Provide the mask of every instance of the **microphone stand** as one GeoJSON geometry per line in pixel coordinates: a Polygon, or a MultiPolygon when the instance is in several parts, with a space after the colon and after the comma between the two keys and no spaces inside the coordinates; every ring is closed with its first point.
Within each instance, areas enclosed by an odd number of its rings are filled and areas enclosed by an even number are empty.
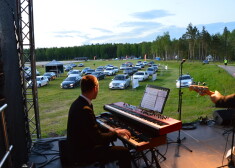
{"type": "MultiPolygon", "coordinates": [[[[179,97],[178,106],[179,119],[181,122],[181,118],[182,104],[182,95],[183,93],[181,89],[181,84],[182,70],[183,64],[185,61],[185,59],[183,59],[180,65],[179,70],[179,94],[178,93],[179,97]]],[[[183,144],[182,145],[182,141],[186,139],[186,137],[185,137],[181,139],[181,132],[179,129],[178,133],[178,137],[176,142],[172,142],[175,143],[179,144],[178,145],[178,150],[176,156],[179,156],[179,147],[182,146],[189,151],[192,152],[192,150],[188,148],[188,147],[183,144]]]]}

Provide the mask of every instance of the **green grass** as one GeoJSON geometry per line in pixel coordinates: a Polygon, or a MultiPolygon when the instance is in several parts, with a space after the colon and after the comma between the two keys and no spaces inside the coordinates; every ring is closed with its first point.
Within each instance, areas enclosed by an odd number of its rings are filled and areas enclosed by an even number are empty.
{"type": "MultiPolygon", "coordinates": [[[[96,115],[104,112],[103,105],[116,102],[124,102],[138,106],[142,98],[145,88],[147,84],[155,85],[170,88],[170,92],[163,114],[173,118],[178,119],[178,89],[174,86],[179,75],[179,62],[172,61],[166,62],[161,61],[159,62],[155,61],[156,63],[161,65],[157,77],[157,81],[151,81],[151,77],[149,80],[139,83],[140,87],[133,89],[130,87],[125,90],[111,90],[107,87],[113,76],[107,77],[103,80],[100,80],[100,90],[97,99],[93,101],[93,103],[96,115]],[[162,67],[168,65],[168,70],[164,70],[162,67]]],[[[56,135],[65,135],[66,133],[68,111],[71,104],[80,94],[80,87],[73,89],[60,89],[60,83],[65,79],[67,72],[55,80],[51,81],[49,85],[38,89],[39,106],[42,137],[48,137],[56,135]]],[[[216,64],[203,65],[198,62],[187,62],[183,64],[183,74],[188,73],[193,76],[194,80],[198,82],[205,82],[211,91],[217,90],[224,94],[230,94],[235,92],[235,86],[234,88],[235,79],[225,71],[217,66],[216,64]]],[[[195,91],[191,91],[187,88],[183,88],[182,117],[182,122],[189,122],[197,120],[198,118],[207,116],[212,119],[212,114],[215,109],[213,104],[208,96],[199,96],[195,91]]],[[[112,64],[119,67],[124,61],[95,61],[95,67],[94,66],[94,61],[84,62],[85,66],[94,68],[103,65],[112,64]]],[[[42,73],[44,73],[44,69],[38,66],[38,70],[42,73]]],[[[132,60],[133,64],[137,62],[137,60],[132,60]]],[[[84,69],[78,67],[75,69],[84,69]]]]}

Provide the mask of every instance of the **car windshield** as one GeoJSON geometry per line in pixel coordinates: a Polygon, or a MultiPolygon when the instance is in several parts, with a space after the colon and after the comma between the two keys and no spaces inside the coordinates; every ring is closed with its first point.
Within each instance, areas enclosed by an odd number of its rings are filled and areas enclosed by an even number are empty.
{"type": "Polygon", "coordinates": [[[76,77],[69,77],[64,80],[66,81],[75,81],[76,77]]]}
{"type": "Polygon", "coordinates": [[[118,76],[120,75],[116,76],[115,76],[114,80],[124,80],[125,79],[124,76],[118,76]]]}
{"type": "Polygon", "coordinates": [[[105,70],[113,70],[113,68],[108,68],[105,70]]]}
{"type": "Polygon", "coordinates": [[[136,75],[144,75],[144,73],[142,72],[137,72],[136,75]]]}
{"type": "Polygon", "coordinates": [[[189,76],[183,76],[178,79],[180,80],[184,80],[191,79],[191,77],[189,76]]]}
{"type": "Polygon", "coordinates": [[[51,76],[51,74],[49,73],[45,73],[44,76],[51,76]]]}
{"type": "Polygon", "coordinates": [[[41,80],[41,77],[37,77],[36,80],[39,81],[41,80]]]}
{"type": "Polygon", "coordinates": [[[79,74],[81,72],[77,71],[73,71],[69,74],[79,74]]]}
{"type": "Polygon", "coordinates": [[[149,68],[148,71],[153,71],[153,69],[151,68],[149,68]]]}

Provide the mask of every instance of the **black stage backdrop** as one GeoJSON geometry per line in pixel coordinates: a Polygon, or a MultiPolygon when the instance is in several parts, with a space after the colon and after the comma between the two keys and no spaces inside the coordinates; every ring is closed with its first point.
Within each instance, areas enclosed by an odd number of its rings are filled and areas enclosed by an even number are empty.
{"type": "MultiPolygon", "coordinates": [[[[8,135],[10,143],[10,145],[13,145],[12,157],[13,163],[13,167],[17,168],[22,166],[22,164],[27,162],[28,158],[28,154],[27,150],[25,130],[25,120],[23,108],[23,99],[22,94],[20,73],[19,64],[19,58],[17,52],[17,47],[14,24],[14,20],[17,19],[16,10],[16,0],[0,0],[0,63],[2,70],[4,74],[0,79],[0,99],[3,100],[5,97],[4,104],[5,102],[8,106],[5,111],[5,115],[6,119],[8,135]],[[15,16],[13,18],[13,12],[15,16]]],[[[4,145],[4,141],[2,133],[2,125],[0,121],[0,160],[5,153],[5,149],[4,145]]],[[[3,101],[0,101],[0,105],[2,105],[3,101]]]]}

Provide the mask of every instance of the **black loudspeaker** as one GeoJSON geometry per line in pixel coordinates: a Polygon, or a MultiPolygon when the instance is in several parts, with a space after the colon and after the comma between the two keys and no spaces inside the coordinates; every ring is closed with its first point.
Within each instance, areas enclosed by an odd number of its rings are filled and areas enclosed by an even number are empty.
{"type": "Polygon", "coordinates": [[[233,118],[235,117],[235,110],[233,109],[225,109],[223,110],[218,110],[214,111],[213,116],[215,123],[219,125],[232,125],[233,118]]]}

